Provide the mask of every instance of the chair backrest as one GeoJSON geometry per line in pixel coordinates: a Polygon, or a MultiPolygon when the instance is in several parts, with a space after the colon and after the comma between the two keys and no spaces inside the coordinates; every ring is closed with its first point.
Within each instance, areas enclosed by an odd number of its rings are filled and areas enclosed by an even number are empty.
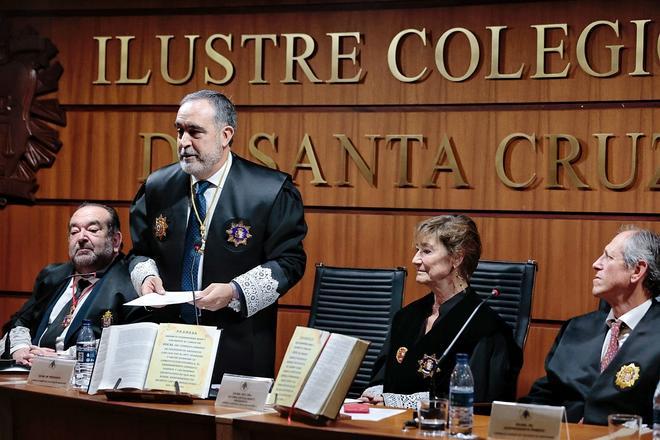
{"type": "Polygon", "coordinates": [[[525,343],[529,326],[531,312],[532,296],[537,266],[536,262],[532,260],[525,262],[511,262],[480,260],[477,267],[470,280],[470,284],[483,299],[489,298],[488,305],[495,311],[512,327],[515,340],[522,349],[525,343]],[[500,294],[496,297],[492,296],[493,289],[497,289],[500,294]]]}
{"type": "Polygon", "coordinates": [[[317,263],[311,311],[308,326],[315,328],[351,336],[370,341],[370,345],[349,392],[348,397],[358,397],[369,383],[373,366],[386,339],[393,316],[402,307],[404,285],[407,273],[405,268],[385,269],[331,267],[317,263]]]}

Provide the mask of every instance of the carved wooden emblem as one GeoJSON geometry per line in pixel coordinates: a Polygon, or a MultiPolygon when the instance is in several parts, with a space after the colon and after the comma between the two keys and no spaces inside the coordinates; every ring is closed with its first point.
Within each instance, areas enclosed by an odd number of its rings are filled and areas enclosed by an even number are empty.
{"type": "Polygon", "coordinates": [[[36,191],[38,187],[36,173],[40,168],[52,166],[58,152],[62,145],[57,132],[51,125],[66,126],[66,116],[57,99],[39,99],[58,90],[58,82],[64,70],[59,62],[51,62],[58,52],[57,48],[47,38],[41,37],[33,29],[26,29],[13,34],[6,30],[8,23],[0,21],[0,83],[0,208],[8,203],[24,203],[34,201],[36,191]]]}

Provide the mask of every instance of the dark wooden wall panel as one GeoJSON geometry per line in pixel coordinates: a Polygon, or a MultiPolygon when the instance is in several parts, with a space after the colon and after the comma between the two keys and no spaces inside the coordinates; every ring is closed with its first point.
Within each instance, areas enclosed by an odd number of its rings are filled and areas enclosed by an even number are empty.
{"type": "Polygon", "coordinates": [[[528,394],[529,390],[536,379],[545,375],[544,364],[545,359],[550,349],[559,330],[558,325],[538,324],[532,324],[530,329],[525,347],[524,354],[525,363],[519,377],[517,392],[518,396],[523,396],[528,394]]]}
{"type": "MultiPolygon", "coordinates": [[[[484,249],[482,258],[515,261],[537,260],[539,266],[533,305],[533,318],[547,320],[565,320],[572,316],[593,310],[597,303],[590,293],[593,272],[591,265],[624,220],[587,220],[579,218],[527,218],[520,216],[496,216],[477,213],[474,218],[480,230],[484,249]]],[[[424,218],[442,211],[424,213],[406,212],[348,212],[316,209],[305,214],[310,230],[304,244],[309,257],[305,277],[280,302],[284,305],[310,307],[315,265],[318,261],[330,265],[376,267],[406,267],[409,273],[405,294],[406,304],[426,294],[426,288],[415,283],[414,268],[411,263],[413,252],[412,233],[416,224],[424,218]]],[[[11,206],[0,211],[0,219],[7,227],[3,229],[3,242],[7,244],[1,254],[0,265],[6,274],[0,281],[0,291],[30,291],[36,273],[49,262],[67,260],[66,225],[75,206],[43,206],[29,207],[11,206]]],[[[120,207],[119,211],[123,225],[126,249],[131,249],[128,234],[128,208],[120,207]]],[[[657,221],[635,221],[640,227],[657,228],[657,221]]]]}

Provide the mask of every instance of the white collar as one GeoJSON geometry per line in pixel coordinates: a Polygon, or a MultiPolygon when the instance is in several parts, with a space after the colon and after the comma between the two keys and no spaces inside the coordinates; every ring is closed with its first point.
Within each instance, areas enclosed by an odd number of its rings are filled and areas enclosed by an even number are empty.
{"type": "MultiPolygon", "coordinates": [[[[232,155],[230,151],[225,162],[220,169],[208,178],[203,180],[210,182],[213,186],[221,188],[224,186],[226,180],[230,170],[232,163],[232,155]],[[226,169],[226,172],[223,171],[226,169]]],[[[193,185],[200,180],[195,177],[191,175],[193,185]]]]}
{"type": "MultiPolygon", "coordinates": [[[[639,305],[620,316],[618,320],[622,321],[631,331],[635,328],[650,308],[652,303],[652,299],[648,299],[648,300],[639,305]]],[[[611,322],[614,322],[617,318],[614,317],[612,309],[611,308],[606,320],[607,325],[611,327],[611,322]]]]}

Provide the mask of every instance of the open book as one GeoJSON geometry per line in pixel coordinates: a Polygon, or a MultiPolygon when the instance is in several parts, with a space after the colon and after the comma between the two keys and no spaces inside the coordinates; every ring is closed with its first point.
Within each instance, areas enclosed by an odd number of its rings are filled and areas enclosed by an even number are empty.
{"type": "Polygon", "coordinates": [[[115,325],[104,329],[101,337],[96,361],[90,383],[89,394],[96,394],[99,390],[122,389],[175,391],[175,380],[179,385],[181,392],[205,399],[208,395],[221,331],[214,327],[176,324],[136,323],[124,325],[115,325]]]}
{"type": "Polygon", "coordinates": [[[352,337],[320,330],[298,326],[295,331],[289,344],[270,396],[270,401],[280,413],[287,414],[292,410],[296,414],[319,418],[336,419],[344,399],[357,372],[368,347],[369,342],[352,337]]]}

